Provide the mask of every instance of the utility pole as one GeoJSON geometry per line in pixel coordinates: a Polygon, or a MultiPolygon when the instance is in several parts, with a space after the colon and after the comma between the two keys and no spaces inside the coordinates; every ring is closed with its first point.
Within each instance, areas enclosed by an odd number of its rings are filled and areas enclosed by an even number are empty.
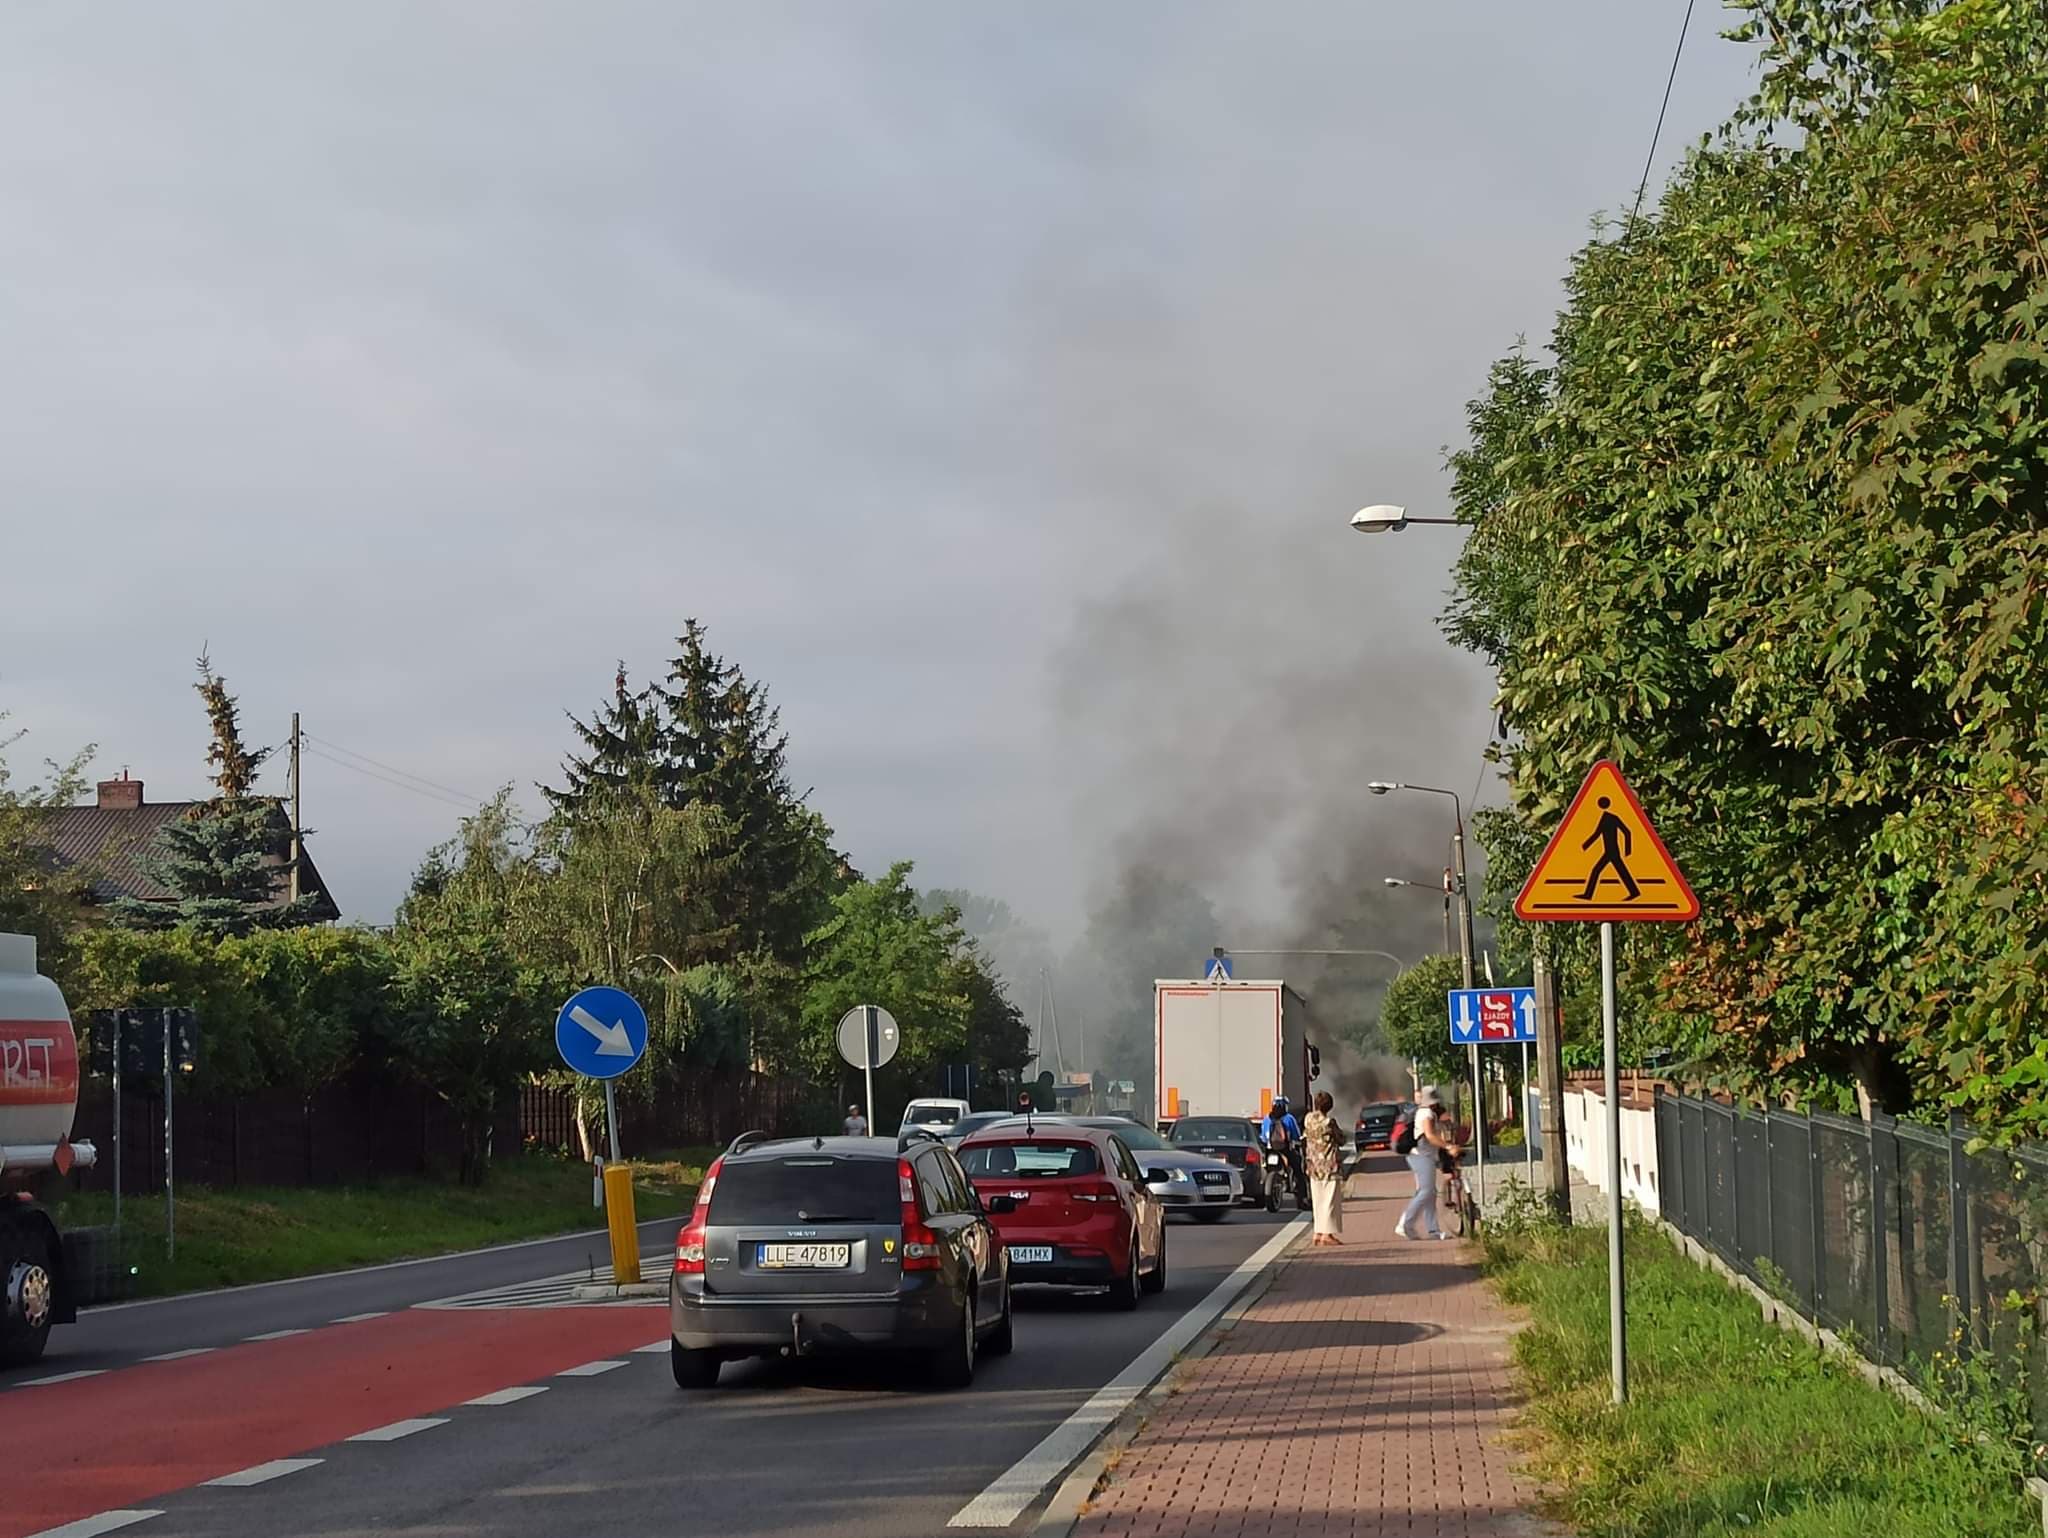
{"type": "Polygon", "coordinates": [[[295,903],[301,894],[301,734],[299,713],[295,710],[292,714],[289,756],[289,770],[291,809],[290,865],[288,879],[288,897],[295,903]]]}
{"type": "Polygon", "coordinates": [[[1570,1181],[1564,1126],[1564,1079],[1561,1036],[1562,1021],[1556,994],[1556,980],[1545,956],[1539,952],[1533,960],[1533,976],[1537,1007],[1537,1072],[1541,1087],[1538,1129],[1549,1201],[1560,1219],[1569,1222],[1571,1214],[1570,1181]]]}

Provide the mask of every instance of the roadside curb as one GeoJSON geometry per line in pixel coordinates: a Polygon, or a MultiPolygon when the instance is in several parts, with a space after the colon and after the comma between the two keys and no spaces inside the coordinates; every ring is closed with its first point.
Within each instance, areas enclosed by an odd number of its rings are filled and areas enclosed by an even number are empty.
{"type": "Polygon", "coordinates": [[[1183,1377],[1221,1342],[1272,1286],[1282,1271],[1308,1246],[1307,1230],[1248,1281],[1232,1303],[1110,1424],[1055,1490],[1032,1532],[1032,1538],[1069,1538],[1108,1471],[1112,1459],[1134,1441],[1159,1405],[1181,1389],[1183,1377]]]}
{"type": "Polygon", "coordinates": [[[633,1284],[585,1283],[573,1286],[570,1297],[577,1302],[604,1302],[637,1299],[664,1299],[668,1294],[668,1285],[664,1282],[642,1282],[633,1284]]]}

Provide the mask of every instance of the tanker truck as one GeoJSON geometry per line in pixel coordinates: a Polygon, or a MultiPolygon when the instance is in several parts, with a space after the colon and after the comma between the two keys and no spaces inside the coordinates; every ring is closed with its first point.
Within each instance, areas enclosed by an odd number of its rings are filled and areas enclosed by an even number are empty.
{"type": "Polygon", "coordinates": [[[49,1183],[96,1162],[92,1143],[71,1141],[80,1081],[77,1041],[68,1009],[57,984],[37,973],[34,937],[0,933],[0,1366],[39,1359],[53,1324],[73,1322],[79,1301],[65,1244],[52,1216],[37,1199],[49,1183]]]}

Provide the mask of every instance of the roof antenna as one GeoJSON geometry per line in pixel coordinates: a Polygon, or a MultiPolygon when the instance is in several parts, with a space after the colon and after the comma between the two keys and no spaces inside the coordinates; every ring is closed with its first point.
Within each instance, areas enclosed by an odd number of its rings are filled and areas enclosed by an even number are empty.
{"type": "Polygon", "coordinates": [[[822,1134],[816,1134],[814,1140],[814,1150],[822,1150],[824,1139],[822,1134]]]}

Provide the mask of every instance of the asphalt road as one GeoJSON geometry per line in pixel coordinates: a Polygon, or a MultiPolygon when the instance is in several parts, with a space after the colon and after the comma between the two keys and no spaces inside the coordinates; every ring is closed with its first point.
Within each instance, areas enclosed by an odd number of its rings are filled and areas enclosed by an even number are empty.
{"type": "MultiPolygon", "coordinates": [[[[669,1380],[664,1306],[550,1306],[598,1243],[580,1239],[91,1313],[31,1371],[0,1375],[0,1421],[9,1426],[9,1499],[0,1502],[0,1538],[132,1531],[143,1538],[390,1534],[672,1537],[676,1531],[890,1538],[943,1532],[952,1516],[1065,1421],[1278,1232],[1278,1219],[1245,1212],[1220,1225],[1170,1224],[1168,1291],[1123,1314],[1085,1296],[1018,1293],[1015,1355],[982,1363],[970,1390],[943,1394],[906,1381],[902,1368],[884,1361],[735,1364],[709,1393],[679,1393],[669,1380]]],[[[647,1225],[647,1250],[664,1250],[672,1222],[647,1225]]]]}

